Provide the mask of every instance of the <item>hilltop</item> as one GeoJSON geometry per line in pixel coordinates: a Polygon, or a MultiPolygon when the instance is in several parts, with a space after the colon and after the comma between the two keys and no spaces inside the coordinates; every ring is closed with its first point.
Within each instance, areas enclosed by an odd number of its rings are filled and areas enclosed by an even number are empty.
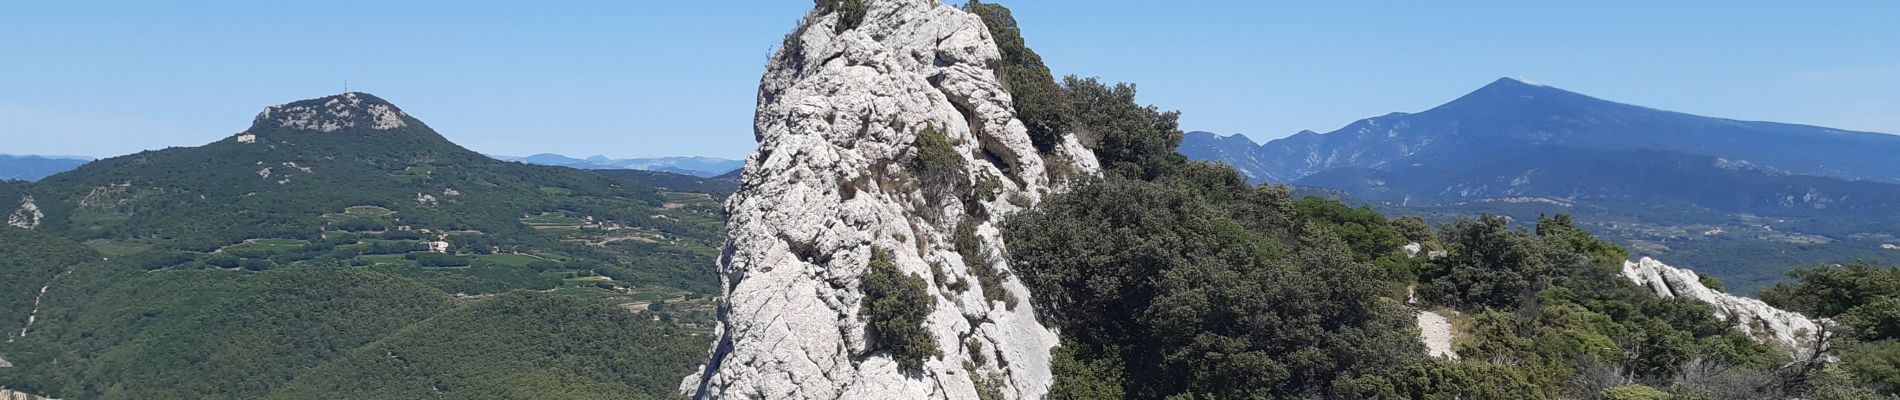
{"type": "Polygon", "coordinates": [[[0,254],[7,325],[36,314],[32,325],[12,325],[0,353],[13,367],[0,369],[0,386],[63,398],[385,398],[425,394],[468,395],[514,389],[520,397],[666,394],[694,361],[710,327],[711,303],[703,298],[719,287],[709,268],[723,239],[719,201],[729,191],[710,185],[683,186],[678,175],[610,176],[582,170],[497,161],[461,147],[393,104],[369,93],[346,93],[267,107],[243,131],[204,146],[170,148],[99,160],[37,182],[0,182],[0,197],[13,202],[6,243],[33,243],[31,251],[0,254]],[[598,347],[603,357],[582,362],[546,347],[598,347]],[[541,373],[521,375],[516,363],[535,364],[541,373]],[[402,374],[469,379],[419,381],[402,374]],[[406,366],[379,365],[398,353],[406,366]]]}

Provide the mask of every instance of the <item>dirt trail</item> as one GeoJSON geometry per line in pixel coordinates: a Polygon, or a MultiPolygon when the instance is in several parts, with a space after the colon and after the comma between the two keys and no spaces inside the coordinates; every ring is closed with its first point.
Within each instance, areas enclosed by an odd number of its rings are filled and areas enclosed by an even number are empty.
{"type": "MultiPolygon", "coordinates": [[[[642,301],[642,302],[623,303],[620,306],[636,314],[644,313],[652,303],[651,301],[642,301]]],[[[686,300],[685,296],[681,296],[671,299],[667,299],[661,300],[669,303],[677,303],[686,300]]]]}
{"type": "Polygon", "coordinates": [[[73,272],[75,270],[69,267],[67,270],[51,278],[40,290],[34,301],[34,305],[30,312],[26,323],[22,328],[19,335],[8,339],[8,343],[13,343],[16,339],[26,337],[31,326],[36,322],[37,314],[41,307],[42,300],[54,282],[60,278],[73,272]]]}
{"type": "Polygon", "coordinates": [[[1421,339],[1427,347],[1429,356],[1451,359],[1458,359],[1457,355],[1452,348],[1452,342],[1453,336],[1452,327],[1447,318],[1435,312],[1429,311],[1419,311],[1417,315],[1417,324],[1421,331],[1421,339]]]}

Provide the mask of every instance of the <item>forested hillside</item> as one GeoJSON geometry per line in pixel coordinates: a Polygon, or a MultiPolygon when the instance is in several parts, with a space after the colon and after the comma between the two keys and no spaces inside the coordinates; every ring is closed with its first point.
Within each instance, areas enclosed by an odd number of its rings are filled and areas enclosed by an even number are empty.
{"type": "MultiPolygon", "coordinates": [[[[1106,173],[1009,220],[1004,230],[1015,272],[1032,291],[1044,318],[1060,328],[1064,344],[1056,350],[1051,399],[1272,398],[1482,399],[1596,398],[1633,399],[1869,398],[1893,392],[1881,325],[1891,323],[1878,285],[1865,284],[1844,302],[1863,306],[1847,313],[1827,304],[1833,296],[1787,297],[1820,315],[1853,314],[1857,332],[1871,332],[1843,358],[1863,362],[1833,369],[1819,358],[1794,359],[1752,339],[1699,300],[1661,298],[1619,275],[1629,252],[1581,230],[1569,215],[1538,216],[1532,229],[1513,228],[1506,217],[1486,215],[1459,219],[1434,227],[1417,217],[1391,219],[1372,210],[1317,197],[1295,198],[1288,186],[1254,185],[1230,166],[1186,160],[1175,152],[1182,137],[1174,114],[1136,103],[1134,87],[1070,77],[1053,97],[1067,101],[1060,118],[1091,134],[1106,173]],[[1452,354],[1428,357],[1418,324],[1429,315],[1449,318],[1452,354]]],[[[981,13],[995,30],[1016,25],[1001,11],[981,13]]],[[[1797,273],[1806,281],[1847,274],[1833,268],[1797,273]]],[[[1000,34],[1004,46],[1022,42],[1000,34]]],[[[1789,287],[1785,293],[1813,293],[1789,287]]]]}
{"type": "Polygon", "coordinates": [[[1504,78],[1438,107],[1415,113],[1394,113],[1362,119],[1327,133],[1303,132],[1259,145],[1242,135],[1224,136],[1201,132],[1188,135],[1178,150],[1197,160],[1222,162],[1241,170],[1252,181],[1335,189],[1392,214],[1419,215],[1440,223],[1479,213],[1506,214],[1523,224],[1541,214],[1572,213],[1583,228],[1631,250],[1634,255],[1658,258],[1720,276],[1739,292],[1748,294],[1777,282],[1792,265],[1851,262],[1858,259],[1900,262],[1900,185],[1894,185],[1900,166],[1891,155],[1900,145],[1900,136],[1819,127],[1705,117],[1607,101],[1553,87],[1504,78]]]}
{"type": "Polygon", "coordinates": [[[107,159],[34,183],[0,183],[0,197],[22,201],[14,213],[32,216],[0,230],[0,327],[10,332],[0,354],[13,367],[0,369],[0,386],[68,399],[227,398],[433,398],[447,392],[467,397],[665,397],[702,354],[711,315],[708,294],[719,290],[710,268],[722,238],[720,200],[730,191],[694,178],[652,173],[630,177],[493,160],[462,148],[378,97],[353,93],[270,107],[244,132],[201,147],[178,147],[107,159]],[[363,366],[386,355],[374,348],[403,352],[411,360],[386,371],[363,366]],[[419,383],[413,376],[467,376],[467,380],[419,383]],[[569,365],[568,369],[521,373],[523,366],[569,365]]]}
{"type": "MultiPolygon", "coordinates": [[[[1852,399],[1893,392],[1886,374],[1893,365],[1880,325],[1889,323],[1884,298],[1844,300],[1869,307],[1852,313],[1876,322],[1857,322],[1870,337],[1840,351],[1852,362],[1837,370],[1812,359],[1792,359],[1749,338],[1698,300],[1659,298],[1617,275],[1627,252],[1578,228],[1567,215],[1538,219],[1535,231],[1512,229],[1504,217],[1485,216],[1431,228],[1418,219],[1393,219],[1319,198],[1292,199],[1286,187],[1248,185],[1241,175],[1226,166],[1182,161],[1133,149],[1120,171],[1061,195],[1010,222],[1006,234],[1022,277],[1063,333],[1051,398],[1449,398],[1514,399],[1557,398],[1683,398],[1687,399],[1802,398],[1852,399]],[[1426,358],[1412,314],[1425,309],[1452,316],[1456,359],[1426,358]],[[1443,254],[1437,257],[1409,256],[1403,246],[1410,242],[1443,254]]],[[[1171,124],[1157,123],[1130,130],[1098,129],[1107,144],[1121,133],[1164,138],[1171,124]]],[[[1838,274],[1826,269],[1796,275],[1838,274]]]]}

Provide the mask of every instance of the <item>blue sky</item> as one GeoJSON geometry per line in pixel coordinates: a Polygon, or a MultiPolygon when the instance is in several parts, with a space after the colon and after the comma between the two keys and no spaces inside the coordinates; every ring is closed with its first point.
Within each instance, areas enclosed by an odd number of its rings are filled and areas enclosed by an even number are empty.
{"type": "MultiPolygon", "coordinates": [[[[242,130],[263,106],[340,92],[344,83],[389,99],[459,143],[482,152],[519,155],[540,152],[621,157],[680,155],[743,157],[750,149],[754,90],[767,53],[811,4],[807,1],[573,1],[554,6],[479,1],[347,1],[291,2],[195,1],[106,2],[81,0],[0,3],[0,153],[110,156],[169,146],[196,146],[242,130]]],[[[1182,127],[1272,139],[1304,129],[1328,131],[1360,118],[1430,108],[1503,76],[1518,77],[1612,100],[1712,116],[1900,133],[1900,1],[1798,2],[1463,2],[1065,1],[1011,2],[1030,42],[1057,72],[1138,83],[1144,102],[1184,111],[1182,127]]]]}

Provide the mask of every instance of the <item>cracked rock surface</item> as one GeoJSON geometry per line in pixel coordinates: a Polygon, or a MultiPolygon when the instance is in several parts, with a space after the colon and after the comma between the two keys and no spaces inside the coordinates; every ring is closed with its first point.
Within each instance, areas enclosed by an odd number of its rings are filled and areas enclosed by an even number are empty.
{"type": "Polygon", "coordinates": [[[831,399],[835,398],[976,399],[981,389],[1012,399],[1040,399],[1052,381],[1048,351],[1059,343],[1057,334],[1037,320],[1026,288],[1011,275],[997,225],[1005,215],[1033,205],[1062,183],[1050,170],[1092,175],[1099,170],[1093,155],[1069,134],[1051,156],[1037,153],[1015,113],[1010,96],[992,72],[1001,60],[996,46],[979,17],[935,0],[866,0],[867,12],[860,25],[839,30],[840,15],[821,9],[810,12],[769,62],[760,84],[754,125],[759,147],[748,157],[739,190],[728,201],[728,241],[718,266],[725,288],[714,347],[702,371],[683,380],[681,392],[699,398],[831,399]],[[902,272],[922,277],[937,300],[923,324],[942,354],[926,358],[920,369],[906,370],[877,346],[860,311],[864,297],[858,287],[874,248],[890,252],[902,272]],[[942,132],[963,160],[969,180],[1001,182],[993,197],[958,193],[930,199],[909,162],[918,153],[912,144],[926,127],[942,132]],[[992,301],[951,242],[959,224],[973,224],[982,249],[999,256],[979,262],[1005,273],[1000,286],[1020,302],[992,301]]]}
{"type": "Polygon", "coordinates": [[[1735,324],[1747,335],[1799,359],[1807,359],[1821,330],[1817,322],[1799,313],[1775,308],[1759,300],[1720,292],[1703,285],[1695,271],[1670,266],[1646,256],[1638,261],[1626,261],[1621,272],[1626,278],[1653,291],[1661,298],[1685,297],[1711,304],[1717,317],[1735,324]]]}

